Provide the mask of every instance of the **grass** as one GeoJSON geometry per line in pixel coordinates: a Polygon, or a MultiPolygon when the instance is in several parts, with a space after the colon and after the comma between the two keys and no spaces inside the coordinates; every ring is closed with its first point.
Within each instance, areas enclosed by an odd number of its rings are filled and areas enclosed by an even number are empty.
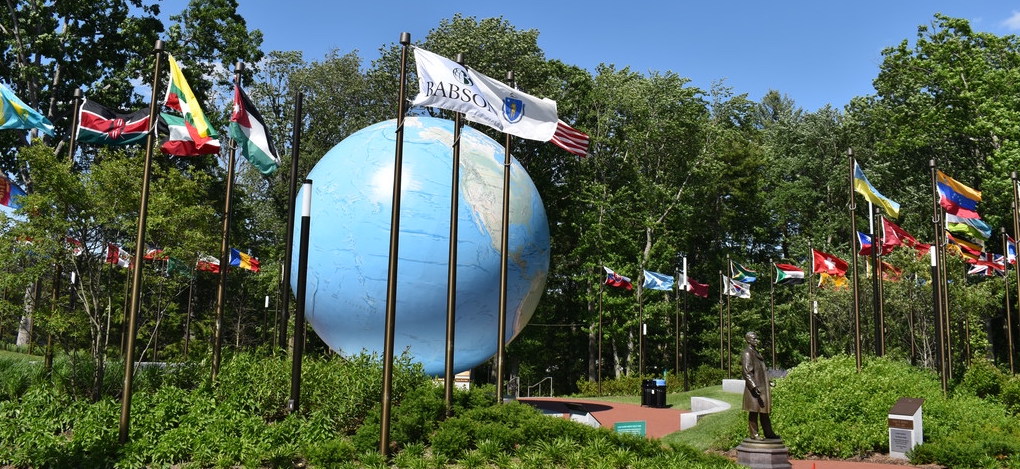
{"type": "Polygon", "coordinates": [[[15,359],[29,361],[43,360],[44,357],[36,355],[31,355],[23,353],[0,350],[0,359],[15,359]]]}

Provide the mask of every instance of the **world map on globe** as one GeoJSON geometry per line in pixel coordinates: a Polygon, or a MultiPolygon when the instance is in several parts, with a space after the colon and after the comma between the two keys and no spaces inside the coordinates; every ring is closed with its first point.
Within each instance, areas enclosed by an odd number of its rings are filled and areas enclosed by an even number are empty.
{"type": "MultiPolygon", "coordinates": [[[[307,176],[312,182],[305,316],[319,337],[333,349],[343,354],[366,352],[383,355],[396,130],[396,119],[371,125],[352,134],[326,153],[307,176]]],[[[454,122],[430,117],[409,117],[404,120],[404,133],[394,349],[397,354],[406,352],[430,374],[441,375],[445,368],[446,326],[454,122]]],[[[461,136],[454,373],[473,368],[493,356],[497,350],[504,155],[504,146],[477,130],[464,125],[461,136]]],[[[506,344],[519,334],[533,315],[545,286],[550,256],[549,230],[542,199],[525,169],[513,158],[511,168],[507,290],[506,344]]],[[[295,218],[291,287],[296,292],[300,242],[301,206],[299,202],[295,218]]]]}

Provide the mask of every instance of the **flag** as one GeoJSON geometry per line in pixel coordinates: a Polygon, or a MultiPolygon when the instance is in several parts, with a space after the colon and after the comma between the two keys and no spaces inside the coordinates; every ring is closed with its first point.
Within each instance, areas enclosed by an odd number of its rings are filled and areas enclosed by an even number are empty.
{"type": "Polygon", "coordinates": [[[833,275],[826,273],[820,273],[818,287],[824,287],[826,283],[831,283],[835,289],[839,289],[844,288],[848,286],[848,281],[844,275],[833,275]]]}
{"type": "Polygon", "coordinates": [[[881,261],[882,271],[882,277],[884,280],[895,281],[901,280],[902,270],[884,261],[881,261]]]}
{"type": "Polygon", "coordinates": [[[981,255],[985,244],[973,242],[953,235],[949,232],[946,232],[947,241],[947,249],[951,248],[964,258],[975,259],[981,255]]]}
{"type": "Polygon", "coordinates": [[[153,260],[166,260],[168,257],[162,249],[149,245],[147,248],[143,257],[144,260],[152,261],[153,260]]]}
{"type": "Polygon", "coordinates": [[[266,129],[265,122],[261,115],[255,108],[246,94],[240,86],[235,85],[233,110],[231,116],[230,135],[237,143],[243,156],[262,173],[266,175],[272,174],[277,168],[280,162],[276,149],[266,129]]]}
{"type": "Polygon", "coordinates": [[[957,235],[972,239],[986,240],[990,238],[992,233],[992,228],[980,218],[966,218],[947,213],[945,221],[947,230],[957,235]]]}
{"type": "Polygon", "coordinates": [[[747,283],[752,283],[756,281],[757,277],[757,272],[747,268],[735,262],[730,262],[731,277],[736,280],[747,283]]]}
{"type": "Polygon", "coordinates": [[[248,254],[241,252],[238,249],[230,248],[230,261],[229,265],[238,267],[255,272],[259,272],[260,268],[260,263],[258,259],[248,254]]]}
{"type": "Polygon", "coordinates": [[[196,266],[196,269],[200,271],[206,271],[214,273],[220,273],[220,263],[219,259],[211,256],[203,255],[199,255],[196,266]]]}
{"type": "Polygon", "coordinates": [[[859,256],[870,256],[872,252],[873,243],[871,237],[867,234],[859,231],[857,232],[858,238],[858,242],[860,246],[858,253],[859,256]]]}
{"type": "Polygon", "coordinates": [[[165,133],[160,129],[162,135],[167,136],[161,146],[162,152],[179,156],[194,156],[204,154],[214,154],[219,152],[220,142],[216,139],[218,135],[205,116],[198,102],[173,56],[168,54],[168,59],[170,67],[170,81],[164,101],[165,106],[181,113],[181,118],[167,113],[161,113],[161,119],[168,128],[165,133]]]}
{"type": "Polygon", "coordinates": [[[489,126],[505,133],[528,139],[547,142],[554,136],[558,122],[556,102],[545,98],[538,98],[510,87],[470,68],[428,51],[416,47],[414,51],[419,83],[419,91],[411,105],[434,107],[463,113],[467,120],[489,126]]]}
{"type": "Polygon", "coordinates": [[[113,243],[108,243],[105,263],[116,265],[123,268],[132,268],[132,255],[121,247],[113,243]]]}
{"type": "Polygon", "coordinates": [[[812,273],[823,273],[836,276],[845,276],[849,267],[847,262],[831,254],[812,249],[812,258],[813,256],[812,269],[812,273]]]}
{"type": "Polygon", "coordinates": [[[909,247],[913,247],[919,243],[915,238],[903,229],[887,219],[886,217],[882,217],[883,229],[883,252],[891,252],[894,247],[904,244],[909,247]]]}
{"type": "Polygon", "coordinates": [[[723,286],[725,295],[734,296],[741,298],[751,298],[750,284],[727,278],[723,275],[723,286]]]}
{"type": "Polygon", "coordinates": [[[708,298],[709,292],[709,285],[706,283],[704,284],[688,278],[688,282],[690,286],[690,291],[696,296],[704,298],[708,298]]]}
{"type": "Polygon", "coordinates": [[[864,196],[867,200],[876,205],[882,206],[886,213],[894,218],[898,218],[900,206],[898,203],[884,196],[875,189],[868,180],[859,165],[854,161],[853,187],[856,192],[864,196]]]}
{"type": "Polygon", "coordinates": [[[13,209],[17,209],[22,206],[18,199],[22,196],[28,195],[26,192],[4,175],[0,174],[0,204],[7,206],[13,209]]]}
{"type": "Polygon", "coordinates": [[[587,156],[590,139],[588,135],[568,125],[561,120],[558,120],[556,129],[550,142],[562,148],[568,152],[581,157],[587,156]]]}
{"type": "Polygon", "coordinates": [[[78,126],[76,130],[76,138],[78,143],[89,143],[107,145],[123,145],[144,143],[150,129],[149,111],[144,109],[129,113],[121,113],[110,109],[94,101],[84,99],[79,112],[78,126]]]}
{"type": "Polygon", "coordinates": [[[167,270],[168,274],[180,275],[185,277],[192,278],[194,277],[193,268],[188,264],[178,259],[171,257],[169,257],[167,261],[167,270]]]}
{"type": "Polygon", "coordinates": [[[975,259],[966,259],[965,262],[972,264],[972,268],[968,270],[967,274],[977,275],[982,274],[986,276],[992,276],[997,273],[1001,275],[1005,275],[1005,261],[1003,255],[988,253],[982,253],[975,259]]]}
{"type": "Polygon", "coordinates": [[[0,82],[0,129],[37,129],[50,136],[55,136],[53,124],[48,119],[38,112],[30,107],[14,94],[12,90],[0,82]]]}
{"type": "Polygon", "coordinates": [[[632,290],[633,286],[630,278],[622,276],[618,274],[609,268],[604,266],[607,276],[605,282],[606,285],[617,287],[624,288],[628,290],[632,290]]]}
{"type": "Polygon", "coordinates": [[[82,243],[78,240],[72,237],[65,237],[65,244],[68,250],[76,257],[81,255],[84,251],[82,243]]]}
{"type": "Polygon", "coordinates": [[[946,212],[964,218],[981,218],[977,212],[977,205],[981,200],[981,192],[973,189],[963,184],[948,176],[941,171],[937,171],[936,183],[938,192],[940,197],[940,204],[946,212]]]}
{"type": "Polygon", "coordinates": [[[793,265],[790,264],[774,263],[775,271],[775,284],[780,285],[795,285],[805,283],[805,274],[803,270],[793,265]]]}
{"type": "Polygon", "coordinates": [[[644,276],[643,288],[655,290],[663,290],[668,291],[672,289],[675,282],[674,277],[660,273],[643,270],[644,276]]]}
{"type": "Polygon", "coordinates": [[[1009,264],[1016,264],[1017,253],[1016,248],[1016,242],[1011,237],[1007,235],[1006,237],[1007,245],[1007,260],[1009,264]]]}

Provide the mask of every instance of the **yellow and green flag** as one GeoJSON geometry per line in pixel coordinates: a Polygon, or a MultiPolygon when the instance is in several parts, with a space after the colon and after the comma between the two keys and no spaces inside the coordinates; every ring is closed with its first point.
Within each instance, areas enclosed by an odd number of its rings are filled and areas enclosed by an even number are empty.
{"type": "Polygon", "coordinates": [[[180,118],[164,112],[160,117],[161,133],[164,137],[164,142],[161,146],[162,152],[179,156],[195,156],[205,154],[217,154],[220,149],[220,144],[217,139],[218,135],[207,119],[174,57],[168,54],[170,70],[170,81],[164,101],[164,105],[182,114],[180,118]]]}

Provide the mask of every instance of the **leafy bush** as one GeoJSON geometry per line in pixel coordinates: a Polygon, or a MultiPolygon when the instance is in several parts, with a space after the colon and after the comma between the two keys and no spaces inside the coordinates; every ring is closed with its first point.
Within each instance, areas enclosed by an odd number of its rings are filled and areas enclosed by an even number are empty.
{"type": "Polygon", "coordinates": [[[1006,407],[1008,411],[1014,415],[1020,416],[1020,376],[1014,376],[1004,384],[1000,397],[1002,404],[1006,407]]]}
{"type": "Polygon", "coordinates": [[[966,370],[960,384],[956,387],[955,391],[968,393],[979,397],[998,401],[1001,391],[1008,378],[1002,371],[995,367],[993,363],[986,359],[974,359],[966,370]]]}
{"type": "MultiPolygon", "coordinates": [[[[620,377],[611,379],[604,379],[602,382],[602,396],[609,396],[640,395],[642,388],[642,381],[645,379],[652,379],[652,376],[625,375],[620,377]]],[[[582,396],[598,396],[598,383],[595,381],[590,381],[586,379],[582,379],[577,381],[578,394],[582,396]]]]}

